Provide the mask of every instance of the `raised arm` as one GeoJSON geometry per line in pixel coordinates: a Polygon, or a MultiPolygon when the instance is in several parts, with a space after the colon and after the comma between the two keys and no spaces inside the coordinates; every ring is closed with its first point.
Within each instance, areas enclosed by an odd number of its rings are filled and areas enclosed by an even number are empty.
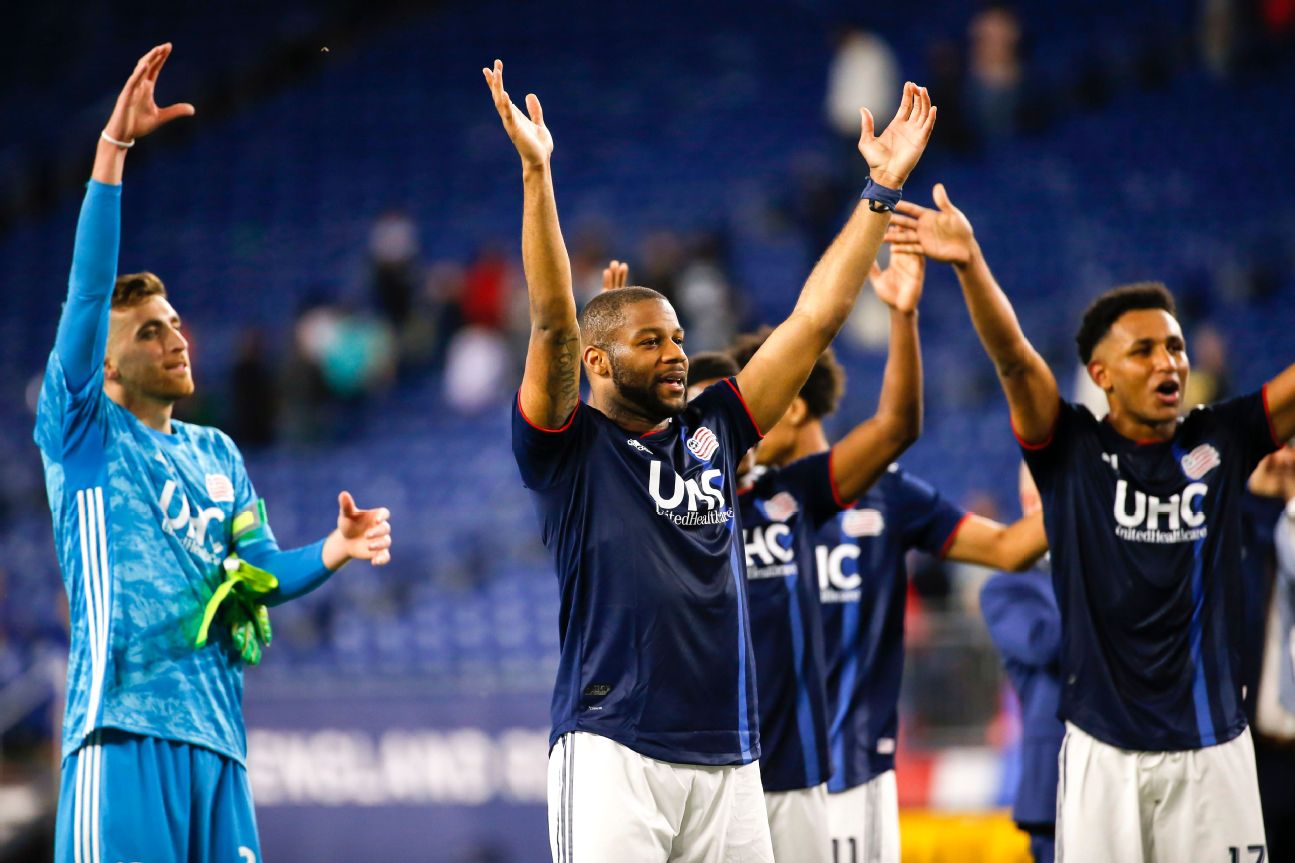
{"type": "Polygon", "coordinates": [[[890,307],[890,337],[889,352],[876,413],[845,436],[832,449],[832,477],[834,486],[843,501],[853,501],[871,486],[892,462],[920,436],[923,407],[922,373],[917,308],[923,286],[925,258],[918,254],[895,251],[886,270],[873,263],[871,282],[875,293],[890,307]]]}
{"type": "Polygon", "coordinates": [[[971,224],[965,215],[952,204],[942,184],[936,184],[933,194],[936,210],[901,201],[887,235],[892,247],[919,251],[934,260],[952,264],[958,277],[973,324],[987,353],[995,366],[1009,405],[1013,427],[1021,440],[1028,445],[1044,442],[1053,429],[1060,407],[1060,398],[1055,378],[1044,360],[1025,337],[1009,300],[994,278],[975,239],[971,224]]]}
{"type": "Polygon", "coordinates": [[[1265,392],[1273,430],[1277,442],[1290,441],[1295,435],[1295,365],[1290,365],[1267,384],[1265,392]]]}
{"type": "MultiPolygon", "coordinates": [[[[874,261],[890,218],[890,212],[871,209],[876,201],[860,201],[844,228],[813,269],[790,316],[770,336],[738,376],[738,383],[754,420],[761,430],[771,428],[786,410],[808,376],[818,356],[828,346],[846,319],[874,261]]],[[[868,109],[861,109],[862,129],[858,147],[870,166],[871,184],[895,191],[901,187],[923,152],[937,116],[926,90],[908,82],[896,116],[880,136],[874,137],[874,121],[868,109]]]]}
{"type": "Polygon", "coordinates": [[[169,43],[154,48],[140,59],[119,95],[113,111],[99,139],[92,174],[78,223],[67,301],[58,326],[55,348],[69,388],[77,390],[86,384],[102,364],[106,347],[108,310],[116,275],[120,233],[120,193],[126,154],[135,141],[176,117],[193,115],[193,105],[182,103],[159,109],[154,100],[154,88],[161,69],[172,49],[169,43]]]}
{"type": "Polygon", "coordinates": [[[549,430],[561,427],[577,406],[580,390],[580,339],[569,258],[560,229],[550,165],[554,141],[544,122],[540,102],[533,93],[526,97],[528,117],[511,100],[503,84],[503,62],[496,59],[493,69],[482,69],[501,120],[521,159],[524,195],[522,238],[522,253],[530,306],[531,331],[519,398],[522,411],[531,422],[549,430]]]}
{"type": "Polygon", "coordinates": [[[1009,526],[975,514],[970,514],[956,532],[953,542],[945,555],[947,559],[1009,571],[1024,571],[1048,551],[1042,512],[1021,518],[1009,526]]]}

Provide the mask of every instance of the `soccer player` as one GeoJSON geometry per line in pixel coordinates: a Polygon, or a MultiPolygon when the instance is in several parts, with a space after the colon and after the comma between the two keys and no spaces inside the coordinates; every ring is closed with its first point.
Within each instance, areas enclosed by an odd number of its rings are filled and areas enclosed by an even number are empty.
{"type": "MultiPolygon", "coordinates": [[[[813,541],[824,631],[831,773],[828,783],[828,826],[836,863],[859,861],[899,862],[898,798],[894,770],[898,702],[903,668],[903,631],[907,578],[904,558],[913,547],[954,560],[1013,571],[1025,568],[1047,550],[1042,520],[1038,514],[1007,526],[960,509],[926,482],[892,464],[852,505],[814,531],[813,541]]],[[[762,465],[783,466],[830,451],[823,425],[826,402],[801,397],[761,442],[756,455],[762,465]]],[[[761,348],[760,336],[741,338],[733,353],[741,366],[761,348]]],[[[844,385],[839,379],[823,386],[840,392],[844,385]]]]}
{"type": "Polygon", "coordinates": [[[785,411],[819,356],[842,325],[873,262],[899,189],[925,148],[936,115],[925,90],[908,83],[897,116],[880,136],[874,136],[871,115],[863,110],[860,148],[872,174],[861,203],[811,274],[793,311],[743,372],[686,402],[687,361],[676,313],[658,292],[630,286],[599,294],[577,317],[567,254],[559,228],[550,167],[553,140],[534,94],[527,97],[528,116],[511,103],[498,62],[483,71],[505,129],[521,157],[524,194],[522,246],[533,328],[513,418],[513,447],[523,481],[533,494],[543,540],[554,556],[562,601],[559,669],[552,705],[549,800],[551,849],[555,860],[769,860],[772,854],[757,761],[760,753],[754,668],[747,619],[742,553],[733,506],[738,460],[785,411]],[[590,382],[590,400],[580,404],[581,363],[590,382]]]}
{"type": "MultiPolygon", "coordinates": [[[[761,748],[760,766],[775,861],[831,863],[833,856],[827,828],[827,781],[829,770],[823,642],[813,534],[857,498],[921,432],[922,378],[917,323],[924,260],[920,255],[896,254],[885,271],[873,264],[872,285],[878,296],[891,307],[890,352],[876,413],[829,449],[780,468],[759,468],[740,480],[738,520],[744,542],[750,622],[756,662],[761,748]]],[[[841,395],[842,374],[830,349],[819,357],[791,408],[825,414],[833,412],[841,395]]],[[[726,354],[696,356],[689,369],[689,397],[695,397],[710,385],[739,373],[738,363],[726,354]]]]}
{"type": "Polygon", "coordinates": [[[1016,435],[1043,498],[1056,596],[1063,621],[1061,717],[1067,721],[1058,803],[1057,858],[1107,861],[1260,860],[1266,855],[1252,744],[1242,709],[1241,495],[1258,461],[1295,433],[1295,365],[1289,366],[1257,392],[1179,415],[1190,367],[1172,296],[1161,283],[1139,283],[1108,290],[1088,306],[1076,336],[1079,358],[1107,399],[1109,414],[1100,422],[1087,409],[1061,400],[1053,373],[1024,335],[1010,303],[988,268],[969,221],[938,184],[933,192],[937,210],[906,204],[889,237],[896,243],[954,265],[975,330],[999,373],[1016,435]]]}
{"type": "MultiPolygon", "coordinates": [[[[1022,733],[1021,772],[1014,797],[1013,820],[1029,837],[1034,863],[1053,863],[1059,752],[1065,728],[1057,716],[1061,687],[1059,672],[1061,620],[1049,572],[1042,561],[1034,570],[1018,573],[997,573],[986,581],[980,592],[980,608],[989,632],[1020,701],[1022,733]]],[[[1023,515],[1041,512],[1042,501],[1027,467],[1022,463],[1019,476],[1019,493],[1023,515]]]]}
{"type": "Polygon", "coordinates": [[[157,277],[147,273],[117,277],[121,184],[126,154],[142,136],[195,110],[187,103],[158,108],[153,89],[171,46],[157,46],[138,61],[102,133],[78,226],[68,295],[42,387],[34,436],[42,454],[56,542],[72,620],[55,859],[61,863],[118,861],[247,863],[259,859],[259,845],[245,767],[245,732],[241,713],[243,652],[220,625],[200,650],[194,646],[208,602],[225,579],[225,558],[232,554],[277,576],[278,586],[256,600],[275,605],[311,590],[352,557],[386,564],[391,540],[387,509],[359,510],[348,493],[340,493],[337,527],[325,539],[295,551],[279,551],[235,444],[219,430],[174,421],[171,407],[195,389],[180,320],[157,277]]]}

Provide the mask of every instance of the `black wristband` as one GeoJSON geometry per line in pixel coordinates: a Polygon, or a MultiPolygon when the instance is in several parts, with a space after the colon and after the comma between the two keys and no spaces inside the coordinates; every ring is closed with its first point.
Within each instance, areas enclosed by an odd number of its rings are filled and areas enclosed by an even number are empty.
{"type": "Polygon", "coordinates": [[[902,190],[894,189],[880,185],[869,178],[861,195],[861,200],[868,200],[870,210],[880,213],[887,212],[893,212],[902,197],[902,190]]]}

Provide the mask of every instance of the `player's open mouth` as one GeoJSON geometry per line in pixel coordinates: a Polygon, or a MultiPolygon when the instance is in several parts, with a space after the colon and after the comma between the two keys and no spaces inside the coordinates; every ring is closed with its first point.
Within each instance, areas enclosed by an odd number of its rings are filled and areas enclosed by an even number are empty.
{"type": "Polygon", "coordinates": [[[174,365],[166,366],[164,370],[174,374],[187,374],[189,367],[187,363],[179,363],[174,365]]]}
{"type": "Polygon", "coordinates": [[[1155,390],[1158,401],[1162,404],[1168,406],[1177,406],[1180,400],[1181,394],[1181,385],[1177,380],[1171,379],[1163,382],[1157,386],[1155,390]]]}
{"type": "Polygon", "coordinates": [[[685,376],[683,372],[675,374],[675,373],[662,376],[658,379],[658,383],[662,385],[669,391],[673,393],[682,394],[685,389],[685,376]]]}

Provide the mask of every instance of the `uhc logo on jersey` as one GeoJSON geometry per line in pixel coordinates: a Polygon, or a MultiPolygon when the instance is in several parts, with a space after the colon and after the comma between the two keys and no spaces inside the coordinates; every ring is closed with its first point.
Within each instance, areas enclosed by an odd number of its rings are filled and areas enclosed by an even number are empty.
{"type": "Polygon", "coordinates": [[[848,536],[856,538],[867,536],[878,536],[883,533],[885,524],[883,515],[877,509],[853,509],[845,512],[842,518],[842,531],[848,536]]]}
{"type": "Polygon", "coordinates": [[[704,470],[699,477],[682,477],[674,470],[654,459],[649,466],[649,493],[656,505],[656,513],[681,526],[694,526],[712,524],[723,524],[733,517],[733,509],[727,505],[723,489],[723,473],[717,469],[704,470]],[[665,492],[667,470],[671,491],[665,492]]]}
{"type": "Polygon", "coordinates": [[[1221,458],[1219,453],[1211,444],[1201,444],[1181,458],[1181,466],[1188,479],[1199,480],[1210,471],[1221,464],[1221,458]]]}
{"type": "Polygon", "coordinates": [[[715,434],[709,429],[703,426],[697,429],[695,433],[686,442],[687,449],[701,461],[709,461],[719,448],[719,442],[715,434]]]}

